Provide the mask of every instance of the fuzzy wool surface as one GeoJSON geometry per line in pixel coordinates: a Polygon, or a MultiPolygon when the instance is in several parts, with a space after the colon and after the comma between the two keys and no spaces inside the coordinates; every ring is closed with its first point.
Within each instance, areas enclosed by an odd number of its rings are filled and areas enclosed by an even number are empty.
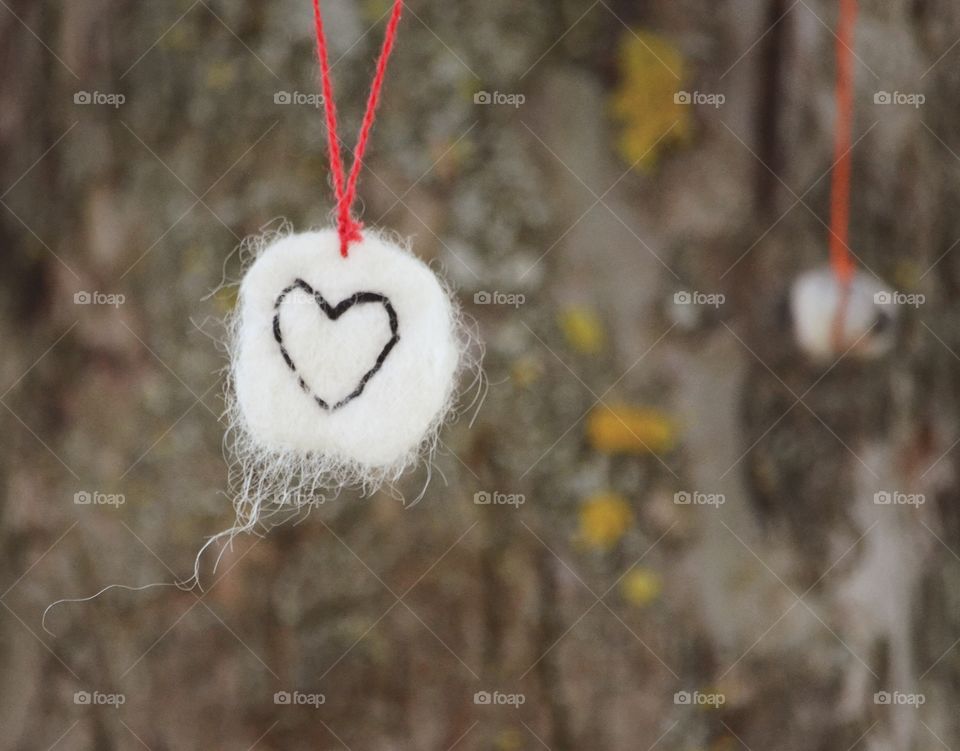
{"type": "Polygon", "coordinates": [[[457,402],[461,372],[471,370],[479,383],[479,359],[468,354],[477,337],[463,322],[458,306],[432,270],[400,244],[368,229],[343,259],[336,230],[325,230],[295,234],[282,230],[248,245],[254,256],[240,284],[237,308],[230,323],[230,385],[227,392],[229,425],[227,440],[238,521],[231,533],[250,530],[266,515],[291,515],[348,485],[369,492],[396,479],[434,449],[438,431],[457,402]]]}
{"type": "Polygon", "coordinates": [[[822,267],[804,273],[796,279],[791,289],[790,300],[791,315],[796,341],[808,356],[816,360],[826,360],[840,356],[849,350],[852,355],[867,358],[878,357],[889,350],[893,342],[892,323],[895,317],[895,308],[889,303],[891,292],[872,277],[862,272],[856,272],[850,283],[849,296],[844,313],[839,341],[835,341],[834,329],[841,298],[841,285],[829,267],[822,267]]]}

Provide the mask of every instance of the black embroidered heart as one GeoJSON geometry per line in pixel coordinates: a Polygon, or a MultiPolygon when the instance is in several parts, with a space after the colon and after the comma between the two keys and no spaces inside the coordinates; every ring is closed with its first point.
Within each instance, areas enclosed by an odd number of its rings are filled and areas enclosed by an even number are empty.
{"type": "Polygon", "coordinates": [[[398,331],[398,317],[389,299],[383,294],[371,292],[358,292],[334,306],[330,305],[322,295],[303,280],[298,278],[280,293],[275,303],[275,315],[273,321],[273,332],[285,362],[298,378],[298,382],[302,389],[315,400],[318,405],[325,410],[332,411],[344,406],[362,393],[368,382],[380,369],[389,354],[400,339],[398,331]],[[374,365],[364,374],[355,388],[345,397],[331,406],[328,402],[312,392],[302,376],[298,371],[284,344],[280,326],[280,306],[289,293],[296,289],[300,289],[312,296],[321,310],[331,321],[335,321],[351,308],[356,305],[373,303],[382,305],[388,314],[391,337],[379,354],[374,365]]]}

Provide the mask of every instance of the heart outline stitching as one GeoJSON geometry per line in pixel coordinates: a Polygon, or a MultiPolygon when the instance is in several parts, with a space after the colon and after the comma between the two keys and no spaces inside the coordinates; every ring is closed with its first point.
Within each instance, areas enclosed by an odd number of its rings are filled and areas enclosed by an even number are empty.
{"type": "Polygon", "coordinates": [[[380,370],[386,358],[400,340],[398,318],[395,310],[388,297],[380,293],[364,291],[357,292],[332,307],[323,296],[304,280],[297,278],[294,282],[284,289],[277,298],[274,306],[273,333],[285,362],[298,379],[299,386],[323,409],[332,412],[344,406],[351,401],[361,395],[370,379],[380,370]],[[284,344],[280,326],[280,306],[289,293],[298,288],[311,295],[329,320],[335,321],[356,304],[380,303],[388,314],[391,334],[391,338],[380,352],[374,365],[363,376],[354,390],[344,398],[332,405],[313,393],[297,369],[284,344]]]}

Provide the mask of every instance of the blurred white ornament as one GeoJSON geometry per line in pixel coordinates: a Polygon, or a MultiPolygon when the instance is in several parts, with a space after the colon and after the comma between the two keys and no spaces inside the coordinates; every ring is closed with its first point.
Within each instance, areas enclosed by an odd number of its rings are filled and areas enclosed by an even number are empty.
{"type": "Polygon", "coordinates": [[[830,267],[826,266],[803,273],[793,284],[790,293],[790,309],[795,338],[798,344],[807,355],[816,360],[831,360],[846,353],[863,358],[876,358],[888,352],[893,345],[894,337],[892,324],[895,318],[892,293],[874,278],[861,272],[856,272],[847,285],[841,283],[830,267]]]}

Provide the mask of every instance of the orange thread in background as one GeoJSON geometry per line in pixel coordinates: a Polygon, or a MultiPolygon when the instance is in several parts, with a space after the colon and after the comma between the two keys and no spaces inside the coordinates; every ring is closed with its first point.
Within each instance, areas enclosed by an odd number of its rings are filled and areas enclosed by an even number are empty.
{"type": "Polygon", "coordinates": [[[832,270],[843,287],[847,287],[855,271],[854,260],[848,246],[850,201],[851,163],[851,146],[853,118],[853,35],[858,8],[857,0],[840,0],[840,17],[836,45],[836,98],[835,163],[832,174],[831,191],[830,255],[832,270]]]}
{"type": "Polygon", "coordinates": [[[852,156],[853,97],[854,91],[853,64],[853,37],[858,7],[857,0],[840,0],[840,16],[836,39],[836,87],[835,91],[836,111],[834,165],[831,182],[830,261],[833,272],[839,283],[840,293],[833,324],[832,338],[834,349],[838,351],[843,348],[846,315],[849,299],[850,283],[855,271],[854,259],[848,245],[852,156]]]}

